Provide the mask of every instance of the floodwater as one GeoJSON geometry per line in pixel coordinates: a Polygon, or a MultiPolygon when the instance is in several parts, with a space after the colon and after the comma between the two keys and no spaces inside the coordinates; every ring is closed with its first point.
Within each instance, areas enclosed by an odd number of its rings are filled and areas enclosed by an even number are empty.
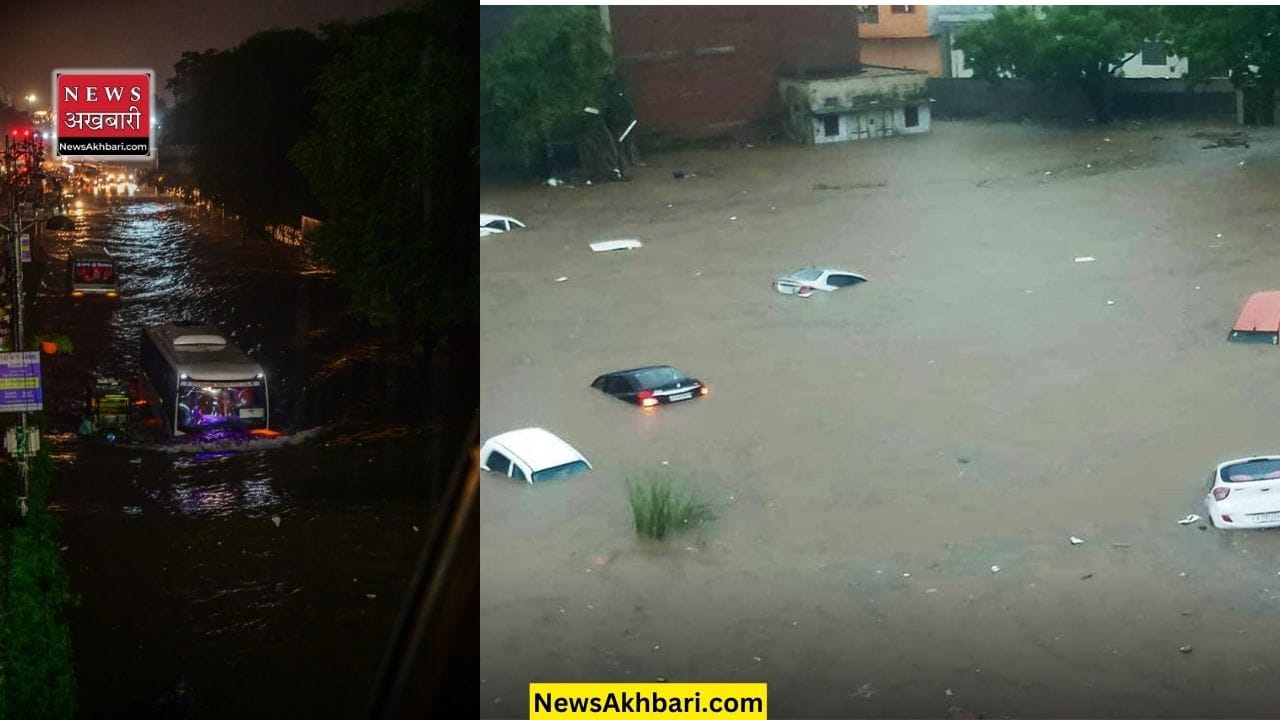
{"type": "Polygon", "coordinates": [[[1227,344],[1226,332],[1248,293],[1276,287],[1280,264],[1280,134],[1259,130],[1249,148],[1204,148],[1198,127],[1168,124],[1079,129],[942,121],[928,135],[827,147],[763,146],[651,156],[632,182],[577,187],[487,188],[481,210],[516,216],[530,229],[481,240],[481,395],[483,436],[535,423],[560,434],[595,463],[592,473],[534,488],[487,475],[482,482],[481,708],[486,718],[524,715],[528,681],[768,681],[771,717],[1275,716],[1271,667],[1280,630],[1280,532],[1227,533],[1176,523],[1188,513],[1205,514],[1202,498],[1212,466],[1226,459],[1280,450],[1280,357],[1273,346],[1227,344]],[[632,472],[663,467],[710,497],[718,518],[708,529],[657,545],[635,540],[623,481],[632,472]],[[669,362],[710,383],[706,399],[645,413],[587,388],[599,372],[669,362]],[[848,268],[871,278],[854,289],[802,299],[772,292],[773,276],[812,263],[848,268]],[[646,244],[635,252],[591,253],[589,241],[634,237],[646,244]]]}
{"type": "Polygon", "coordinates": [[[136,197],[115,205],[89,202],[74,232],[47,234],[37,241],[37,259],[46,259],[36,312],[41,331],[69,334],[75,354],[45,360],[46,406],[58,431],[49,439],[59,466],[50,504],[60,520],[65,563],[81,605],[72,612],[71,630],[83,717],[137,718],[177,673],[185,674],[195,691],[202,717],[356,716],[362,711],[439,499],[440,478],[426,469],[455,462],[449,442],[457,432],[437,409],[417,407],[428,366],[390,332],[372,331],[344,314],[345,296],[329,273],[308,264],[296,249],[241,238],[233,223],[205,217],[169,199],[136,197]],[[247,452],[167,453],[79,441],[71,431],[91,373],[126,378],[136,374],[139,332],[144,324],[192,318],[214,322],[263,365],[271,385],[272,427],[319,436],[293,447],[247,452]],[[65,297],[65,259],[71,245],[103,245],[115,256],[122,297],[115,303],[65,297]]]}

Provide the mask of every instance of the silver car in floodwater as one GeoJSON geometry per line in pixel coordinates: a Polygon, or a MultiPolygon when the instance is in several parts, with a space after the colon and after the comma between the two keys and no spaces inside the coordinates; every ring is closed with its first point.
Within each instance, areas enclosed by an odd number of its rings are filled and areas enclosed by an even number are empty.
{"type": "Polygon", "coordinates": [[[808,266],[774,279],[773,286],[781,294],[796,295],[802,297],[809,297],[813,290],[832,291],[866,282],[867,278],[859,274],[838,269],[808,266]]]}

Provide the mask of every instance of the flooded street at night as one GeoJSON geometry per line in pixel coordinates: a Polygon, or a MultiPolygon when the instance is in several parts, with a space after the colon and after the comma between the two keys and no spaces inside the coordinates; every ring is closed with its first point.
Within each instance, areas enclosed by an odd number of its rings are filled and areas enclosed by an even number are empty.
{"type": "Polygon", "coordinates": [[[48,438],[58,467],[49,505],[61,523],[59,538],[72,589],[81,599],[70,618],[82,717],[137,718],[177,673],[185,674],[197,693],[201,717],[354,717],[363,710],[438,502],[432,468],[455,462],[457,429],[442,420],[446,409],[424,405],[428,363],[389,332],[370,331],[344,313],[346,297],[331,275],[308,264],[298,249],[259,240],[242,240],[235,222],[202,215],[170,198],[130,197],[110,206],[87,196],[75,231],[44,234],[36,244],[37,262],[45,260],[35,313],[38,332],[66,333],[74,342],[74,355],[45,358],[46,409],[57,432],[48,438]],[[169,452],[83,441],[73,433],[91,376],[136,378],[142,326],[186,318],[217,324],[267,370],[274,427],[306,438],[297,445],[257,451],[169,452]],[[65,260],[71,247],[103,246],[116,258],[120,299],[67,298],[65,260]]]}
{"type": "MultiPolygon", "coordinates": [[[[572,187],[489,187],[481,195],[481,212],[515,216],[529,228],[481,239],[481,437],[535,424],[559,434],[593,462],[588,474],[532,487],[487,473],[481,482],[481,713],[488,718],[524,716],[530,681],[768,682],[771,717],[1273,716],[1274,698],[1268,675],[1280,622],[1280,532],[1230,532],[1177,523],[1190,512],[1205,516],[1206,478],[1219,461],[1280,451],[1280,355],[1273,346],[1227,344],[1227,331],[1248,294],[1280,286],[1280,133],[1257,128],[1248,147],[1203,149],[1202,125],[1120,123],[1103,129],[938,121],[930,134],[822,147],[784,144],[653,154],[631,182],[572,187]],[[629,474],[664,468],[711,498],[716,519],[708,528],[658,544],[636,540],[624,482],[629,474]],[[709,398],[645,413],[588,388],[601,372],[667,362],[710,384],[709,398]],[[811,263],[864,273],[869,283],[804,300],[772,291],[772,278],[811,263]],[[589,241],[639,237],[645,246],[632,252],[592,253],[589,241]]],[[[253,527],[256,508],[231,520],[253,527]]]]}

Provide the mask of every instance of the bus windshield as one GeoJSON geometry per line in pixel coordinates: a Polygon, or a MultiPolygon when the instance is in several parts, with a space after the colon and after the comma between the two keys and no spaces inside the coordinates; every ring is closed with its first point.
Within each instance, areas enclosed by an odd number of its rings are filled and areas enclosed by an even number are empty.
{"type": "Polygon", "coordinates": [[[259,381],[242,381],[213,386],[201,384],[181,384],[178,389],[179,413],[179,425],[188,428],[206,428],[229,425],[253,427],[266,425],[265,392],[259,381]]]}

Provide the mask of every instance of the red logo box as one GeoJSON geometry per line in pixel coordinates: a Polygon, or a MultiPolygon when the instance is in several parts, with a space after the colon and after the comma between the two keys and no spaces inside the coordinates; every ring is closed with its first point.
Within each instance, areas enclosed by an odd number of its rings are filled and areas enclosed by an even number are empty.
{"type": "Polygon", "coordinates": [[[55,70],[53,74],[54,146],[56,157],[65,158],[127,160],[147,160],[153,156],[152,118],[154,73],[149,70],[89,70],[55,70]]]}

